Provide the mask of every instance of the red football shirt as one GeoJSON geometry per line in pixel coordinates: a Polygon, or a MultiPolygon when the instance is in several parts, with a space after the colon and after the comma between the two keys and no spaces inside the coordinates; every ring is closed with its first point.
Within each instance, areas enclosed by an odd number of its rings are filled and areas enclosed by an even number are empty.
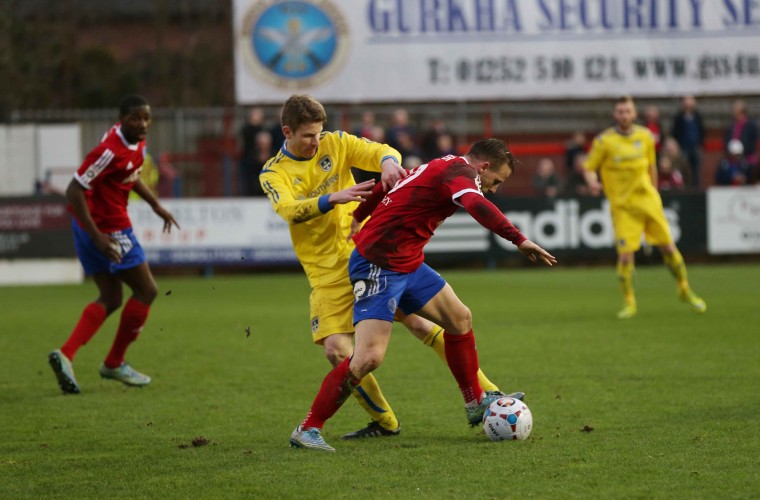
{"type": "Polygon", "coordinates": [[[100,144],[88,153],[74,177],[84,189],[89,210],[98,229],[103,232],[115,232],[132,226],[127,211],[128,196],[142,169],[146,144],[144,140],[134,144],[128,143],[121,132],[120,124],[116,123],[104,136],[100,144]]]}
{"type": "Polygon", "coordinates": [[[372,217],[354,237],[357,249],[361,255],[371,262],[386,269],[406,273],[415,271],[424,261],[423,247],[428,243],[437,227],[461,206],[457,198],[467,193],[476,193],[482,196],[479,178],[476,171],[464,157],[449,155],[413,169],[384,196],[372,213],[372,217]]]}

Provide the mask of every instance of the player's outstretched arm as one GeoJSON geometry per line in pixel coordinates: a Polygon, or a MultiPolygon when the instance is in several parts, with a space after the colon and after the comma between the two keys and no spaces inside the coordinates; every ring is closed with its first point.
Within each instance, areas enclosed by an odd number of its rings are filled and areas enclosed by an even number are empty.
{"type": "Polygon", "coordinates": [[[133,186],[133,190],[144,200],[148,203],[156,214],[164,220],[163,232],[170,232],[172,226],[176,226],[178,230],[180,228],[177,222],[171,213],[162,206],[150,190],[143,182],[141,179],[138,179],[133,186]]]}
{"type": "Polygon", "coordinates": [[[495,205],[481,195],[473,192],[468,192],[459,197],[459,201],[468,213],[480,224],[494,233],[516,245],[520,251],[533,262],[541,261],[550,266],[557,263],[556,258],[528,239],[513,225],[495,205]]]}
{"type": "Polygon", "coordinates": [[[520,252],[528,257],[528,259],[535,263],[540,261],[547,265],[552,266],[557,264],[557,259],[552,255],[532,241],[525,239],[518,247],[520,252]]]}
{"type": "Polygon", "coordinates": [[[374,180],[368,180],[343,190],[335,192],[329,195],[328,201],[329,201],[331,205],[343,204],[351,202],[363,202],[370,194],[375,182],[374,180]]]}

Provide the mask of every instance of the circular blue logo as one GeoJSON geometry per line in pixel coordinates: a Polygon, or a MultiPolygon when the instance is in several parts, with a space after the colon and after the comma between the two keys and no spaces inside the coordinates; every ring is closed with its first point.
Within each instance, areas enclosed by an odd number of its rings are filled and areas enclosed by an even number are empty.
{"type": "Polygon", "coordinates": [[[242,30],[244,53],[251,75],[279,88],[301,89],[314,86],[332,77],[345,58],[348,45],[347,24],[339,10],[326,0],[301,0],[279,1],[266,0],[255,3],[244,17],[242,30]]]}

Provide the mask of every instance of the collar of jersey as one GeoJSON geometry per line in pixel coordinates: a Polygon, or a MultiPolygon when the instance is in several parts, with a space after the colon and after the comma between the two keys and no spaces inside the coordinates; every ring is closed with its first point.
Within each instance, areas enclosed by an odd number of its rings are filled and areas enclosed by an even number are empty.
{"type": "Polygon", "coordinates": [[[310,158],[305,158],[297,156],[291,153],[286,149],[287,147],[287,141],[285,141],[281,149],[283,153],[283,154],[292,159],[298,161],[307,161],[312,159],[310,158]]]}
{"type": "Polygon", "coordinates": [[[116,130],[116,132],[119,137],[125,146],[129,149],[133,151],[137,151],[138,149],[139,142],[134,144],[129,143],[122,134],[121,125],[119,125],[119,126],[116,130]]]}

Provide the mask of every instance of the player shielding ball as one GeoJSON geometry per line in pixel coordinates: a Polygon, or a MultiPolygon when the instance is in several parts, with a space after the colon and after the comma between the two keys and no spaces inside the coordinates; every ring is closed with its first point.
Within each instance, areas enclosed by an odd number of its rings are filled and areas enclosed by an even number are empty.
{"type": "Polygon", "coordinates": [[[540,261],[550,266],[556,263],[556,258],[522,235],[494,204],[483,197],[483,192],[492,192],[511,175],[514,169],[514,159],[503,141],[495,139],[485,139],[475,143],[464,157],[447,156],[416,168],[385,194],[380,186],[375,187],[369,199],[354,212],[354,229],[372,212],[372,217],[354,237],[356,245],[349,263],[349,274],[354,287],[354,321],[356,330],[354,354],[335,367],[325,378],[306,418],[293,432],[290,438],[291,446],[334,451],[321,437],[321,429],[364,378],[381,365],[389,342],[394,313],[397,307],[407,314],[415,313],[444,327],[446,361],[464,397],[467,420],[472,425],[479,425],[487,405],[504,394],[484,391],[478,381],[479,366],[470,312],[440,275],[424,263],[423,249],[437,227],[461,206],[483,226],[516,245],[521,252],[534,262],[540,261]]]}
{"type": "Polygon", "coordinates": [[[595,139],[584,166],[586,181],[592,194],[599,194],[603,186],[604,192],[609,201],[615,236],[615,244],[618,257],[617,270],[624,299],[624,307],[618,313],[618,318],[625,319],[636,316],[637,306],[634,289],[634,253],[640,248],[642,233],[650,245],[657,246],[662,254],[664,262],[676,280],[680,298],[698,312],[705,312],[706,303],[692,291],[688,282],[685,262],[673,240],[664,212],[661,198],[657,190],[657,173],[654,138],[648,129],[635,123],[637,114],[633,98],[624,95],[615,102],[613,116],[617,125],[602,132],[595,139]],[[601,185],[597,171],[601,174],[601,185]]]}
{"type": "Polygon", "coordinates": [[[114,342],[99,371],[103,378],[116,380],[131,386],[143,386],[150,383],[150,377],[133,369],[124,359],[128,346],[135,341],[146,321],[150,307],[157,294],[157,287],[147,262],[145,254],[133,231],[127,211],[128,194],[133,190],[146,201],[164,222],[164,231],[169,232],[172,226],[179,227],[173,216],[165,210],[139,178],[145,154],[147,132],[151,123],[151,113],[149,103],[141,96],[128,96],[122,100],[120,107],[120,120],[105,135],[100,144],[88,153],[65,192],[73,215],[72,226],[77,254],[86,274],[92,278],[99,292],[97,299],[86,306],[75,328],[64,345],[49,354],[48,359],[62,391],[69,394],[80,393],[80,388],[75,376],[72,363],[78,349],[89,341],[99,329],[109,315],[121,307],[123,298],[122,283],[126,284],[133,292],[123,309],[114,342]]]}
{"type": "MultiPolygon", "coordinates": [[[[371,172],[381,172],[380,192],[389,189],[407,173],[400,165],[401,158],[398,151],[387,145],[366,140],[341,131],[322,131],[327,116],[322,104],[309,95],[293,95],[285,103],[281,112],[282,129],[286,140],[278,154],[267,162],[260,175],[260,183],[270,199],[273,210],[288,223],[294,249],[312,288],[310,298],[311,335],[314,343],[321,346],[328,361],[335,367],[352,354],[354,327],[352,319],[353,294],[348,272],[349,258],[354,247],[350,238],[352,214],[358,203],[370,194],[374,180],[356,184],[351,171],[352,167],[371,172]]],[[[354,393],[356,399],[372,420],[366,427],[342,436],[346,439],[397,436],[400,432],[400,424],[374,376],[368,375],[354,393]]],[[[429,346],[445,361],[442,328],[418,316],[399,314],[399,318],[412,334],[429,346]]],[[[494,391],[499,389],[479,370],[478,376],[482,386],[494,391]]]]}

